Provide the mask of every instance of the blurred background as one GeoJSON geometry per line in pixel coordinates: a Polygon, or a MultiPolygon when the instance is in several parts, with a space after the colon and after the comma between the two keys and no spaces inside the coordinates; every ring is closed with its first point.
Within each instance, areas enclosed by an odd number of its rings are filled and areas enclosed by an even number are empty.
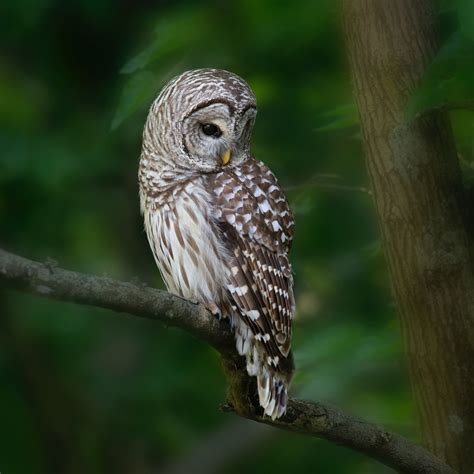
{"type": "MultiPolygon", "coordinates": [[[[259,111],[253,137],[253,153],[272,168],[287,192],[296,216],[296,235],[292,257],[296,281],[297,315],[293,330],[297,370],[292,394],[334,403],[356,414],[417,439],[416,421],[405,372],[399,330],[376,226],[341,31],[338,1],[206,1],[18,0],[0,5],[0,244],[8,250],[38,261],[53,259],[66,268],[128,280],[137,278],[159,288],[163,287],[146,240],[138,204],[137,171],[142,129],[149,104],[169,78],[192,67],[227,68],[246,79],[257,95],[259,111]]],[[[281,473],[292,472],[383,473],[389,470],[361,455],[323,441],[266,428],[219,411],[227,390],[217,355],[210,348],[183,332],[139,318],[0,290],[0,472],[6,473],[281,473]]],[[[472,120],[461,111],[453,117],[467,179],[472,168],[472,120]]],[[[450,8],[441,11],[442,38],[450,38],[458,23],[450,8]]]]}

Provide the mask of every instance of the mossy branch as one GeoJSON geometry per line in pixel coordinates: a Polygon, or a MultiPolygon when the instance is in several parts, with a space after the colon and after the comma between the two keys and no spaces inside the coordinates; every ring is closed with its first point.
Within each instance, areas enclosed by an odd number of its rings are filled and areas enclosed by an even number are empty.
{"type": "Polygon", "coordinates": [[[0,282],[3,286],[54,299],[104,308],[123,313],[160,321],[166,325],[180,328],[209,344],[221,354],[225,373],[229,383],[229,398],[224,408],[246,418],[285,430],[322,438],[358,451],[403,473],[454,473],[454,471],[422,447],[397,434],[389,432],[381,427],[349,415],[334,407],[317,402],[293,399],[289,400],[287,412],[283,418],[274,421],[261,415],[256,403],[255,384],[246,374],[243,360],[235,353],[233,337],[226,322],[217,320],[203,307],[168,293],[135,283],[119,281],[104,277],[83,274],[59,268],[55,262],[49,261],[45,263],[35,262],[0,249],[0,282]]]}

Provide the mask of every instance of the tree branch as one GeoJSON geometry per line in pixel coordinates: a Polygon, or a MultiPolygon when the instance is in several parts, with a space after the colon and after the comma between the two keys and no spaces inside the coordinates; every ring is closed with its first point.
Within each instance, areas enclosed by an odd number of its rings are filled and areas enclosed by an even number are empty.
{"type": "Polygon", "coordinates": [[[312,436],[320,437],[363,453],[400,472],[409,473],[451,473],[455,472],[422,447],[397,434],[391,433],[378,426],[348,415],[336,408],[316,402],[293,399],[289,400],[287,413],[283,418],[274,421],[260,415],[257,407],[252,403],[254,386],[245,373],[245,364],[235,353],[233,337],[226,323],[215,319],[200,305],[190,302],[166,292],[154,289],[141,284],[117,281],[109,278],[87,275],[62,269],[52,262],[41,263],[32,261],[0,249],[0,282],[3,286],[59,300],[100,307],[119,312],[161,321],[167,325],[178,327],[208,343],[222,355],[225,371],[230,383],[230,405],[224,406],[230,411],[234,411],[244,417],[282,429],[312,436]]]}

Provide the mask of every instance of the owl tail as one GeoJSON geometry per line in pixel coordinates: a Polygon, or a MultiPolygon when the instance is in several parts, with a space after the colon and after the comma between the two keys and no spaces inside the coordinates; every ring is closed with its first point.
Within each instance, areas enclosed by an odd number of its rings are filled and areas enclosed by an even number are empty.
{"type": "Polygon", "coordinates": [[[268,364],[268,359],[263,348],[252,338],[248,329],[247,338],[241,338],[242,334],[237,333],[237,346],[241,355],[245,355],[247,363],[246,366],[248,374],[257,377],[257,382],[259,402],[264,411],[265,415],[270,417],[274,420],[284,415],[286,411],[288,396],[287,392],[291,380],[291,376],[293,368],[293,361],[291,352],[288,358],[284,360],[284,367],[281,371],[278,368],[268,364]],[[244,339],[246,343],[238,345],[244,339]]]}
{"type": "Polygon", "coordinates": [[[263,365],[257,376],[257,381],[259,400],[265,415],[270,416],[274,420],[281,417],[285,414],[288,400],[287,389],[287,381],[277,372],[271,371],[273,370],[263,365]]]}

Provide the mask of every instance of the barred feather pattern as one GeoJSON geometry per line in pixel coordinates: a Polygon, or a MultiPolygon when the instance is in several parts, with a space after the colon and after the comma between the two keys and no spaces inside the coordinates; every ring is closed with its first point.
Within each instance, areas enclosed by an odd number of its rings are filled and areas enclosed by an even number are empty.
{"type": "Polygon", "coordinates": [[[229,293],[233,310],[241,323],[236,332],[237,346],[239,353],[247,357],[247,370],[250,375],[256,375],[260,402],[266,414],[274,418],[279,417],[286,411],[287,389],[291,379],[292,362],[288,360],[291,344],[291,322],[295,311],[292,271],[288,256],[293,236],[294,220],[285,196],[272,172],[261,162],[251,158],[237,168],[216,174],[211,180],[211,187],[216,197],[214,215],[223,231],[223,238],[233,257],[230,261],[230,272],[226,286],[229,293]]]}
{"type": "Polygon", "coordinates": [[[247,127],[239,123],[246,120],[245,111],[255,106],[254,96],[244,81],[231,73],[215,70],[198,70],[183,74],[168,85],[152,106],[145,128],[139,171],[140,197],[146,232],[154,257],[169,291],[186,298],[199,301],[216,313],[229,318],[235,334],[237,351],[246,358],[248,374],[257,377],[258,397],[265,414],[275,419],[285,414],[288,388],[292,372],[291,339],[291,322],[294,314],[293,279],[288,255],[293,237],[294,220],[285,196],[272,172],[261,162],[253,158],[247,150],[249,136],[245,135],[247,127]],[[224,101],[235,123],[235,163],[228,167],[217,166],[210,172],[202,168],[208,164],[189,160],[188,151],[176,147],[183,142],[180,117],[185,116],[176,103],[183,102],[189,114],[199,107],[202,93],[205,107],[216,99],[224,101]],[[178,126],[173,128],[173,116],[178,126]]]}

